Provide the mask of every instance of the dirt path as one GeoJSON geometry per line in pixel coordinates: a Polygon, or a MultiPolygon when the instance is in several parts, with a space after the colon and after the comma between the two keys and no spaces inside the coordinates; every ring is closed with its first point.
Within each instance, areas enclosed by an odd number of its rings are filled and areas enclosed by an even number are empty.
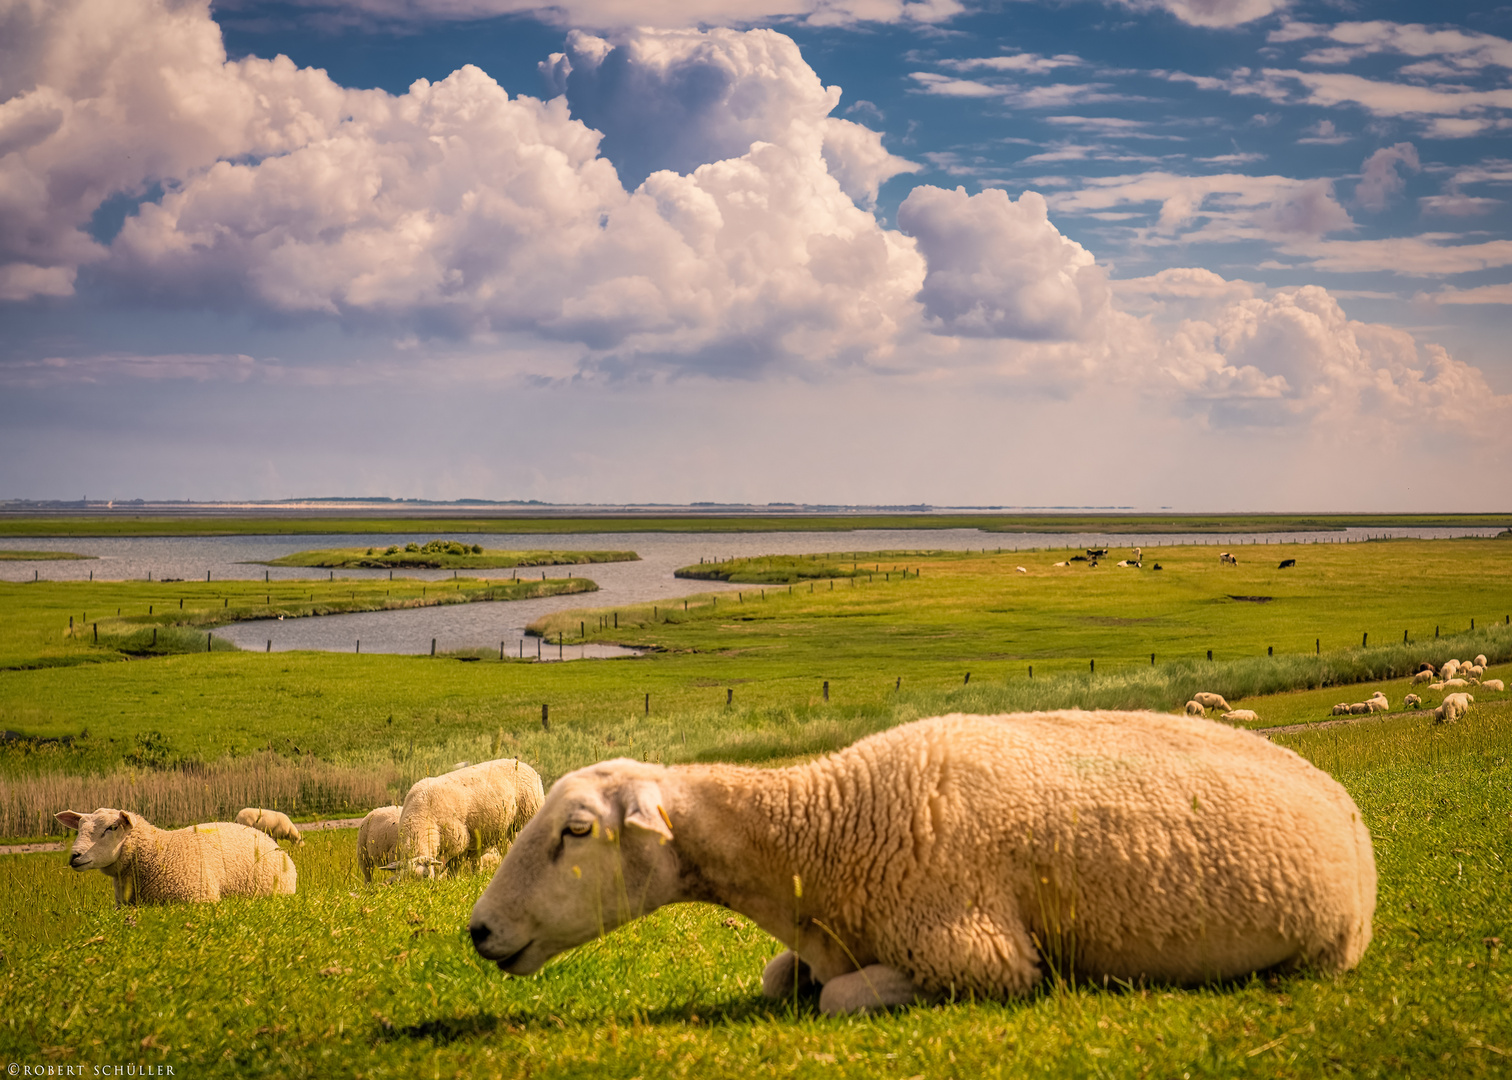
{"type": "MultiPolygon", "coordinates": [[[[0,845],[0,855],[19,855],[37,853],[60,852],[70,845],[64,842],[42,842],[10,845],[0,845]]],[[[353,828],[358,828],[363,818],[347,818],[312,822],[296,823],[301,832],[353,828]]]]}

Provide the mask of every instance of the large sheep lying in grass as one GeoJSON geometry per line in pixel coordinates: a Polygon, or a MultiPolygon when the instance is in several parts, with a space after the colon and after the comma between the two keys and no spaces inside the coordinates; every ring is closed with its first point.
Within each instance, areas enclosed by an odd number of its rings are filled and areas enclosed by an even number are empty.
{"type": "Polygon", "coordinates": [[[272,838],[255,829],[234,823],[217,822],[168,831],[157,829],[137,814],[102,807],[90,815],[67,810],[54,815],[63,826],[79,831],[68,864],[77,871],[97,869],[113,879],[116,903],[214,902],[225,896],[264,896],[296,892],[296,866],[272,838]]]}
{"type": "Polygon", "coordinates": [[[373,870],[391,862],[398,855],[398,824],[402,806],[392,805],[371,810],[363,819],[359,826],[357,844],[358,862],[366,881],[371,882],[373,870]]]}
{"type": "Polygon", "coordinates": [[[1194,984],[1279,966],[1312,965],[1331,972],[1355,966],[1370,940],[1377,879],[1369,834],[1345,789],[1299,756],[1249,731],[1170,714],[1067,711],[992,717],[952,715],[902,725],[808,764],[777,770],[720,765],[664,767],[620,759],[577,770],[559,780],[473,909],[469,931],[480,954],[511,974],[532,974],[552,956],[668,903],[705,900],[740,912],[794,949],[771,962],[762,980],[767,993],[781,995],[800,976],[823,984],[820,1007],[831,1014],[949,995],[1020,996],[1036,986],[1048,962],[1064,974],[1194,984]]]}
{"type": "Polygon", "coordinates": [[[288,840],[301,845],[303,840],[299,830],[286,815],[278,811],[258,808],[245,808],[236,814],[236,823],[256,829],[265,833],[276,840],[288,840]]]}
{"type": "Polygon", "coordinates": [[[544,797],[541,779],[531,767],[515,759],[500,759],[458,769],[441,776],[422,779],[410,787],[397,823],[399,862],[389,867],[428,877],[454,869],[465,858],[476,872],[479,858],[488,848],[501,846],[538,811],[544,797]]]}

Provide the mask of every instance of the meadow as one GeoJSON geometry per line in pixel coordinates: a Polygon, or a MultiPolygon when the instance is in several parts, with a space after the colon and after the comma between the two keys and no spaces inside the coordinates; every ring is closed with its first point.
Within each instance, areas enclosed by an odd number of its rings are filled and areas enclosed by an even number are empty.
{"type": "Polygon", "coordinates": [[[303,551],[269,560],[267,566],[318,568],[387,568],[472,569],[574,565],[635,560],[639,557],[632,551],[524,551],[484,549],[481,545],[464,545],[456,541],[431,540],[423,544],[411,541],[404,546],[330,549],[303,551]]]}
{"type": "MultiPolygon", "coordinates": [[[[824,1020],[809,999],[767,1001],[759,995],[759,969],[777,945],[737,915],[696,905],[668,909],[558,959],[529,980],[504,977],[472,953],[464,922],[484,879],[366,885],[355,866],[352,831],[313,833],[295,856],[301,875],[297,897],[115,912],[104,877],[67,871],[63,855],[0,856],[0,1060],[50,1064],[170,1063],[180,1075],[527,1076],[1501,1076],[1512,1048],[1512,976],[1507,967],[1512,726],[1508,695],[1484,692],[1468,719],[1442,727],[1420,712],[1275,736],[1342,780],[1372,828],[1382,884],[1374,941],[1359,970],[1336,977],[1299,973],[1194,989],[1073,985],[1053,979],[1025,1002],[951,1002],[874,1017],[824,1020]]],[[[464,760],[520,755],[546,778],[604,757],[787,764],[898,722],[941,712],[1136,704],[1176,710],[1194,688],[1216,688],[1272,726],[1324,721],[1334,701],[1361,699],[1379,685],[1398,705],[1415,662],[1486,652],[1504,680],[1512,669],[1512,544],[1488,540],[1245,547],[1238,566],[1220,566],[1212,546],[1147,550],[1144,570],[1053,566],[1066,552],[941,554],[855,553],[846,576],[802,578],[676,604],[563,612],[535,628],[539,634],[640,645],[645,657],[561,664],[432,657],[194,652],[142,658],[65,636],[66,614],[91,596],[147,599],[147,583],[46,583],[0,587],[0,642],[11,662],[0,674],[0,723],[13,731],[72,742],[11,741],[0,752],[6,801],[25,794],[32,816],[11,815],[11,836],[37,836],[44,807],[91,792],[162,792],[163,814],[200,815],[255,792],[297,792],[299,818],[400,794],[410,781],[464,760]],[[50,649],[79,650],[95,663],[29,667],[26,656],[50,649]],[[268,787],[236,787],[255,772],[268,787]]],[[[301,584],[308,604],[350,592],[347,582],[301,584]]],[[[177,583],[212,613],[218,583],[177,583]]]]}

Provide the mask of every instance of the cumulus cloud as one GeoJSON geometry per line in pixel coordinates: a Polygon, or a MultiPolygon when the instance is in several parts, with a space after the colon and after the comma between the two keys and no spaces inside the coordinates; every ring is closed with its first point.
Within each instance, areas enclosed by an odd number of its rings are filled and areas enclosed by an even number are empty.
{"type": "Polygon", "coordinates": [[[1161,10],[1190,25],[1212,28],[1227,28],[1239,26],[1271,15],[1289,6],[1289,0],[1119,0],[1126,6],[1140,11],[1161,10]]]}
{"type": "Polygon", "coordinates": [[[917,241],[928,267],[920,297],[933,324],[948,334],[1052,341],[1085,337],[1107,305],[1106,278],[1089,251],[1061,234],[1049,220],[1045,199],[1036,192],[1024,192],[1016,202],[1000,189],[989,189],[970,197],[962,187],[952,191],[922,186],[914,189],[898,210],[898,226],[917,241]]]}

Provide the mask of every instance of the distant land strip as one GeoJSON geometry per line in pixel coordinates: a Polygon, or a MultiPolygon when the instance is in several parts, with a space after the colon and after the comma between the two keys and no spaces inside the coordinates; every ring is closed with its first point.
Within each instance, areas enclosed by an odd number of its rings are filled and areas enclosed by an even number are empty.
{"type": "Polygon", "coordinates": [[[282,509],[265,515],[223,516],[136,515],[119,512],[42,517],[9,512],[0,515],[0,537],[140,537],[185,536],[379,534],[426,536],[439,534],[721,533],[976,529],[984,533],[1204,534],[1338,531],[1346,529],[1466,528],[1512,530],[1512,512],[1493,514],[1058,514],[927,513],[911,514],[706,514],[693,512],[661,515],[618,512],[564,516],[479,516],[475,513],[418,517],[334,517],[294,514],[282,509]]]}

